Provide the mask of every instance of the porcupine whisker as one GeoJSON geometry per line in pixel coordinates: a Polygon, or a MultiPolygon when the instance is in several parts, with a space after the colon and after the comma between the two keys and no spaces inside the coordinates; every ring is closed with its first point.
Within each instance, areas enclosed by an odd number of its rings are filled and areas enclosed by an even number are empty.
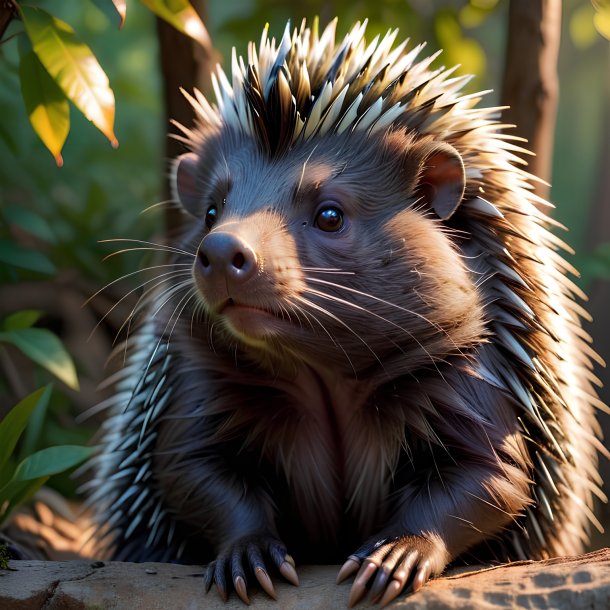
{"type": "MultiPolygon", "coordinates": [[[[342,320],[326,309],[316,304],[302,296],[295,296],[294,298],[305,305],[329,317],[340,324],[356,337],[370,352],[380,365],[385,372],[385,368],[382,362],[378,356],[370,346],[361,336],[342,320]]],[[[348,360],[353,371],[357,375],[355,368],[351,360],[343,348],[339,345],[340,348],[343,352],[348,360]]]]}
{"type": "Polygon", "coordinates": [[[142,215],[151,211],[155,209],[160,208],[166,206],[167,209],[178,208],[182,209],[182,207],[179,203],[172,199],[167,199],[169,200],[164,200],[151,205],[141,211],[139,214],[142,215]]]}
{"type": "MultiPolygon", "coordinates": [[[[381,320],[395,327],[409,335],[428,357],[439,374],[442,378],[442,374],[438,367],[437,362],[443,362],[446,360],[442,358],[436,358],[430,354],[430,353],[410,331],[380,315],[354,303],[326,293],[308,288],[308,293],[330,301],[339,303],[356,309],[381,320]]],[[[399,346],[396,346],[403,351],[399,346]]]]}
{"type": "Polygon", "coordinates": [[[197,299],[191,315],[190,334],[191,338],[193,335],[193,328],[195,320],[201,321],[201,317],[205,312],[205,308],[201,302],[197,299]]]}
{"type": "MultiPolygon", "coordinates": [[[[88,340],[90,340],[94,332],[98,329],[100,325],[117,306],[132,294],[152,282],[158,282],[151,288],[155,288],[161,285],[170,279],[179,277],[187,272],[179,270],[175,270],[160,274],[141,283],[129,291],[113,304],[97,323],[89,335],[88,340]]],[[[92,299],[115,282],[112,282],[98,291],[87,300],[83,306],[92,299]]],[[[160,267],[166,267],[174,265],[162,265],[154,267],[150,267],[145,270],[148,270],[160,267]]],[[[134,273],[130,273],[118,279],[124,279],[134,273]]],[[[123,329],[124,322],[119,329],[117,335],[123,329]]],[[[142,297],[137,300],[136,306],[140,301],[142,297]]]]}
{"type": "Polygon", "coordinates": [[[175,315],[175,319],[169,335],[167,341],[167,346],[169,347],[171,339],[173,333],[177,323],[184,310],[190,301],[196,298],[197,294],[194,288],[184,296],[178,304],[170,317],[170,322],[173,315],[175,315]],[[177,309],[184,300],[184,303],[181,308],[177,315],[175,313],[177,309]]]}
{"type": "Polygon", "coordinates": [[[192,287],[192,283],[189,274],[189,279],[183,281],[177,284],[170,287],[163,292],[159,295],[159,299],[165,299],[153,312],[150,317],[154,319],[160,312],[172,299],[176,294],[188,287],[192,287]]]}
{"type": "MultiPolygon", "coordinates": [[[[182,277],[190,277],[190,272],[182,270],[173,272],[170,274],[161,274],[168,276],[160,279],[163,276],[158,276],[143,283],[122,297],[114,306],[115,307],[125,298],[131,293],[149,283],[157,282],[145,289],[139,297],[124,321],[119,328],[116,334],[113,344],[114,344],[126,324],[131,322],[136,313],[141,309],[146,302],[146,300],[151,293],[155,292],[157,288],[170,281],[182,277]]],[[[128,328],[127,339],[129,335],[129,330],[128,328]]]]}
{"type": "MultiPolygon", "coordinates": [[[[347,329],[364,342],[366,346],[371,352],[375,357],[377,361],[380,365],[385,374],[389,376],[385,367],[381,361],[377,356],[373,350],[363,340],[356,332],[348,326],[344,324],[347,329]]],[[[321,292],[317,291],[313,291],[311,289],[307,290],[312,294],[316,294],[321,297],[330,300],[335,300],[343,303],[343,300],[338,297],[321,292]]],[[[393,339],[388,338],[388,340],[396,349],[402,353],[406,353],[404,349],[397,343],[393,339]]],[[[436,364],[427,350],[418,342],[417,342],[423,350],[429,357],[432,361],[433,364],[441,376],[442,378],[442,374],[438,368],[436,364]]],[[[372,315],[377,315],[364,308],[359,308],[363,311],[372,315]]],[[[354,305],[355,309],[359,307],[349,302],[345,301],[345,304],[350,305],[354,305]]],[[[383,319],[384,321],[389,322],[384,317],[383,319]]],[[[409,375],[415,378],[410,372],[409,375]]],[[[399,327],[403,330],[408,333],[406,330],[399,327]]],[[[440,361],[442,362],[442,358],[440,361]]]]}
{"type": "MultiPolygon", "coordinates": [[[[306,272],[311,272],[324,273],[336,275],[356,275],[356,273],[352,271],[346,271],[336,268],[307,267],[300,267],[297,269],[306,272]]],[[[298,268],[289,268],[289,270],[296,269],[298,268]]]]}
{"type": "Polygon", "coordinates": [[[313,318],[326,334],[335,346],[341,348],[337,341],[332,335],[314,314],[310,312],[307,312],[305,308],[296,304],[289,300],[289,305],[292,307],[299,322],[302,328],[302,324],[301,317],[297,314],[300,314],[308,323],[310,327],[314,330],[314,326],[310,318],[313,318]]]}
{"type": "MultiPolygon", "coordinates": [[[[323,284],[345,290],[349,292],[363,296],[390,306],[421,319],[446,337],[456,349],[458,354],[464,354],[459,347],[452,339],[448,332],[439,325],[434,323],[425,316],[416,312],[375,296],[375,295],[361,291],[333,282],[331,282],[317,278],[305,278],[311,281],[319,284],[323,284]]],[[[407,330],[365,308],[361,309],[365,312],[375,316],[384,321],[388,322],[402,330],[414,338],[414,335],[407,330]]],[[[423,301],[426,302],[416,289],[412,287],[412,291],[423,301]]],[[[344,303],[356,307],[360,307],[346,300],[344,303]]],[[[418,344],[427,352],[418,340],[418,344]]]]}
{"type": "MultiPolygon", "coordinates": [[[[175,295],[177,293],[190,285],[190,281],[186,280],[176,285],[173,285],[162,291],[158,296],[159,299],[163,299],[167,295],[169,295],[156,310],[152,316],[155,317],[175,295]]],[[[129,322],[128,333],[125,343],[125,350],[126,352],[130,325],[134,315],[140,302],[140,299],[134,308],[121,328],[123,327],[126,322],[129,322]]],[[[151,288],[146,292],[151,293],[155,288],[151,288]]]]}
{"type": "Polygon", "coordinates": [[[98,295],[113,285],[136,274],[156,269],[172,267],[178,267],[185,266],[192,267],[191,263],[169,263],[167,264],[163,264],[155,265],[136,270],[136,271],[128,273],[106,284],[94,293],[83,303],[82,308],[88,304],[98,295]]]}
{"type": "MultiPolygon", "coordinates": [[[[104,262],[115,256],[131,252],[146,251],[162,252],[177,253],[173,250],[156,247],[147,247],[143,246],[141,247],[135,247],[118,250],[109,254],[105,256],[102,260],[104,262]]],[[[178,252],[179,255],[183,253],[178,252]]],[[[194,256],[193,254],[189,256],[194,256]]]]}
{"type": "Polygon", "coordinates": [[[397,309],[422,320],[446,336],[448,333],[437,324],[430,320],[424,315],[398,305],[369,293],[339,284],[335,282],[331,282],[318,278],[311,278],[307,277],[306,279],[316,283],[338,288],[357,295],[365,297],[397,309]]]}
{"type": "MultiPolygon", "coordinates": [[[[162,343],[163,343],[163,339],[171,320],[171,316],[162,333],[159,333],[159,338],[149,358],[146,366],[138,382],[138,385],[147,376],[151,366],[162,343]]],[[[154,318],[156,314],[160,312],[163,307],[172,299],[175,293],[191,285],[190,281],[185,281],[167,290],[163,294],[171,293],[170,295],[154,313],[151,318],[154,318]]],[[[131,404],[131,398],[126,408],[131,404]]]]}
{"type": "MultiPolygon", "coordinates": [[[[290,301],[289,300],[289,304],[293,309],[301,327],[303,327],[301,318],[299,314],[306,320],[312,330],[315,329],[310,319],[310,316],[315,317],[313,314],[306,312],[304,308],[290,301]]],[[[333,335],[329,335],[330,341],[334,341],[333,335]]],[[[316,320],[318,323],[319,325],[319,320],[316,320]]]]}
{"type": "Polygon", "coordinates": [[[172,252],[196,258],[196,255],[187,251],[176,247],[143,240],[127,238],[114,238],[110,239],[100,240],[99,243],[130,243],[139,244],[143,246],[148,246],[148,247],[128,249],[118,251],[109,254],[106,258],[122,253],[141,249],[148,250],[146,249],[172,252]]]}
{"type": "Polygon", "coordinates": [[[279,307],[282,320],[286,320],[290,323],[293,323],[290,313],[286,306],[280,303],[279,307]]]}

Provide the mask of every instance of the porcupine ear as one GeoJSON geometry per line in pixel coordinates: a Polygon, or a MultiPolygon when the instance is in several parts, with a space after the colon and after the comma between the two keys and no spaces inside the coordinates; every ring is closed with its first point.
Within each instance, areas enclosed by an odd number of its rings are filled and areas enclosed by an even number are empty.
{"type": "Polygon", "coordinates": [[[453,147],[445,143],[434,143],[425,154],[419,174],[416,190],[417,195],[423,197],[441,220],[447,220],[452,216],[459,206],[463,198],[465,187],[465,171],[464,164],[460,155],[453,147]]]}
{"type": "Polygon", "coordinates": [[[200,207],[200,197],[197,191],[197,179],[198,157],[193,151],[182,155],[175,159],[172,166],[171,179],[171,185],[173,198],[180,203],[185,210],[191,214],[195,215],[200,207]]]}

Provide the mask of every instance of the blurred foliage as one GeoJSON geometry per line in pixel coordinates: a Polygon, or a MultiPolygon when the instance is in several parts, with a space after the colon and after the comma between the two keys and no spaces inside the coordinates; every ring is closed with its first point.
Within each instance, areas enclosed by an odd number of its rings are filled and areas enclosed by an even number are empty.
{"type": "MultiPolygon", "coordinates": [[[[164,169],[161,157],[164,127],[160,119],[161,111],[155,40],[150,34],[154,29],[153,15],[135,5],[132,18],[122,33],[109,27],[104,15],[92,5],[75,0],[67,0],[62,3],[53,3],[53,9],[62,16],[66,14],[78,30],[85,30],[96,55],[112,75],[113,86],[122,101],[116,130],[123,143],[117,152],[106,146],[103,139],[90,130],[86,120],[78,114],[73,118],[72,135],[63,151],[67,164],[60,171],[46,155],[27,125],[27,118],[19,94],[17,45],[3,44],[0,48],[0,116],[12,118],[0,124],[0,205],[0,258],[5,264],[0,269],[0,282],[19,282],[75,268],[94,286],[106,283],[109,279],[128,272],[125,261],[118,257],[102,262],[109,248],[98,243],[100,239],[125,235],[137,238],[150,235],[158,219],[140,215],[141,210],[157,199],[164,169]]],[[[23,28],[17,21],[10,26],[18,33],[23,28]]]]}
{"type": "MultiPolygon", "coordinates": [[[[114,133],[115,99],[106,74],[91,49],[76,33],[70,24],[38,6],[31,6],[18,0],[7,0],[1,7],[3,28],[0,35],[4,35],[5,24],[9,24],[12,19],[18,20],[25,31],[17,33],[19,57],[19,77],[24,104],[34,131],[53,155],[58,166],[63,166],[62,150],[70,129],[69,101],[110,140],[113,147],[118,147],[118,142],[114,133]]],[[[207,48],[211,43],[205,27],[189,0],[140,0],[143,4],[159,17],[167,21],[174,27],[207,48]]],[[[126,15],[126,0],[98,0],[94,3],[110,21],[122,28],[126,15]]]]}
{"type": "Polygon", "coordinates": [[[51,391],[51,386],[46,386],[29,395],[17,404],[0,422],[0,526],[16,507],[30,499],[33,495],[51,476],[72,468],[91,455],[93,450],[88,447],[69,445],[55,446],[32,452],[37,440],[34,435],[40,431],[40,424],[35,431],[35,425],[42,422],[51,391]],[[28,431],[26,440],[22,445],[19,453],[14,453],[19,440],[27,427],[28,431]]]}
{"type": "Polygon", "coordinates": [[[31,327],[39,320],[42,312],[31,310],[23,310],[14,313],[6,318],[0,326],[0,343],[12,344],[32,360],[50,372],[72,389],[79,390],[79,385],[75,367],[72,359],[56,335],[47,329],[31,327]]]}

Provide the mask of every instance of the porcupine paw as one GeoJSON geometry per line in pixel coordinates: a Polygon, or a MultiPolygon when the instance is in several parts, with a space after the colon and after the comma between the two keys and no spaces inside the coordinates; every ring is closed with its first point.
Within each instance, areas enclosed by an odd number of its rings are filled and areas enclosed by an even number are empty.
{"type": "Polygon", "coordinates": [[[296,587],[299,583],[292,556],[288,555],[285,545],[270,535],[261,534],[242,537],[228,545],[221,551],[216,559],[208,565],[205,577],[206,593],[214,583],[221,598],[226,601],[232,586],[239,597],[246,604],[250,603],[247,592],[248,586],[248,579],[254,576],[263,590],[273,599],[277,598],[274,588],[265,563],[265,558],[271,561],[271,565],[288,581],[296,587]]]}
{"type": "Polygon", "coordinates": [[[414,592],[420,590],[430,577],[440,573],[447,563],[447,553],[441,543],[421,536],[408,535],[395,537],[378,537],[370,539],[357,552],[350,556],[341,568],[337,577],[337,585],[358,570],[350,591],[348,606],[352,607],[364,598],[369,588],[371,593],[371,601],[384,607],[397,597],[409,584],[414,592]]]}

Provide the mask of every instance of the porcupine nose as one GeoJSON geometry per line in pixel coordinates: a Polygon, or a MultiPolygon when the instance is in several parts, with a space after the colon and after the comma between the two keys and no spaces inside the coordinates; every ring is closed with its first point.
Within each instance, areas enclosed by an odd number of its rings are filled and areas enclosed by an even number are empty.
{"type": "Polygon", "coordinates": [[[231,283],[243,283],[253,276],[257,268],[257,261],[256,254],[244,239],[234,233],[221,231],[208,234],[202,241],[197,254],[199,268],[204,277],[223,276],[231,283]]]}

